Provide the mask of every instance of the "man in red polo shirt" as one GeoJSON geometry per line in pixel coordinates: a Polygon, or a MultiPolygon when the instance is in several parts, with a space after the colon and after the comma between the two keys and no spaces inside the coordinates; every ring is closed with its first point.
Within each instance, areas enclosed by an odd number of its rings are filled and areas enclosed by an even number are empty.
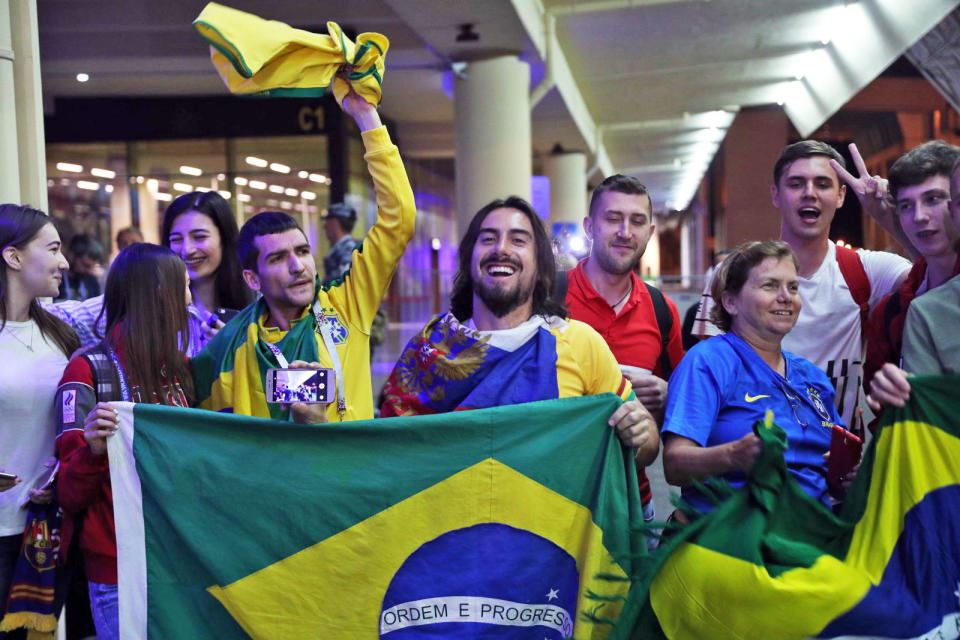
{"type": "MultiPolygon", "coordinates": [[[[676,305],[657,290],[644,284],[636,274],[635,270],[653,232],[651,199],[646,187],[635,178],[618,174],[606,178],[593,192],[588,215],[583,222],[585,233],[592,240],[591,254],[566,274],[568,282],[565,300],[571,317],[589,324],[604,338],[633,387],[636,396],[656,418],[661,419],[666,397],[668,377],[683,354],[680,323],[676,305]],[[661,335],[661,324],[669,334],[666,340],[661,335]],[[661,323],[657,317],[657,305],[661,308],[661,323]]],[[[652,520],[654,516],[652,494],[644,471],[638,472],[645,519],[652,520]]]]}

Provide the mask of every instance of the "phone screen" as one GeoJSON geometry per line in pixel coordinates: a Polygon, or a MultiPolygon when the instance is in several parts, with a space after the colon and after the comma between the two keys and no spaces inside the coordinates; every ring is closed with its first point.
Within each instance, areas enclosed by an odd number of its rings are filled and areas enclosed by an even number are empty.
{"type": "Polygon", "coordinates": [[[329,403],[333,398],[332,369],[282,369],[268,369],[267,376],[267,401],[271,403],[292,403],[296,402],[311,403],[329,403]]]}

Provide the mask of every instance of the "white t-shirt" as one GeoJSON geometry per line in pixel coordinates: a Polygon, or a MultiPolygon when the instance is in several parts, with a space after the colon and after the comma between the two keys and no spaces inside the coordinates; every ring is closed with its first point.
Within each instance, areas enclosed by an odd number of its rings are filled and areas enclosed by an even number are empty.
{"type": "MultiPolygon", "coordinates": [[[[825,372],[835,387],[838,412],[846,425],[852,426],[862,380],[863,341],[859,307],[854,301],[850,290],[840,270],[836,255],[836,246],[831,242],[820,268],[809,278],[800,278],[800,295],[803,305],[797,324],[783,340],[781,348],[811,361],[825,372]]],[[[872,308],[883,297],[891,292],[898,279],[913,266],[909,261],[895,254],[879,251],[859,250],[858,253],[871,286],[869,303],[872,308]]]]}
{"type": "Polygon", "coordinates": [[[35,322],[31,320],[25,322],[7,322],[0,334],[0,413],[0,468],[20,476],[22,482],[13,488],[0,493],[0,537],[23,533],[27,513],[19,505],[29,490],[45,479],[50,472],[43,463],[53,455],[56,430],[54,423],[54,402],[56,390],[68,360],[52,340],[45,340],[35,322]]]}

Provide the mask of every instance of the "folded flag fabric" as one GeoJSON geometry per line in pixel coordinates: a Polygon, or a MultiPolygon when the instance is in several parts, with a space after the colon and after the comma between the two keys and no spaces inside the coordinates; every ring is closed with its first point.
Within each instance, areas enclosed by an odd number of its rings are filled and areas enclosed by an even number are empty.
{"type": "Polygon", "coordinates": [[[327,21],[328,35],[316,34],[211,2],[203,10],[193,23],[197,31],[211,46],[211,60],[230,92],[243,95],[321,97],[331,83],[338,103],[352,88],[370,104],[379,105],[389,40],[377,32],[358,34],[356,42],[351,41],[336,23],[327,21]],[[337,74],[342,68],[346,71],[345,77],[337,74]]]}
{"type": "Polygon", "coordinates": [[[407,639],[412,638],[606,638],[611,626],[592,621],[583,611],[600,618],[615,618],[627,592],[634,554],[644,552],[632,530],[643,522],[632,459],[605,421],[621,401],[616,395],[606,394],[447,414],[307,426],[263,419],[162,406],[119,403],[121,433],[108,444],[117,530],[121,633],[123,638],[281,638],[294,637],[407,639]]]}
{"type": "Polygon", "coordinates": [[[381,416],[418,415],[488,407],[556,398],[559,392],[556,376],[542,375],[546,371],[555,370],[557,357],[556,338],[546,327],[536,328],[531,338],[512,350],[497,347],[479,333],[458,322],[451,312],[433,317],[423,329],[408,342],[384,387],[385,402],[381,409],[381,416]]]}
{"type": "Polygon", "coordinates": [[[31,638],[52,638],[57,626],[57,616],[54,610],[57,564],[60,542],[61,514],[58,502],[54,500],[47,504],[27,503],[27,518],[20,555],[17,560],[6,605],[6,614],[0,621],[0,632],[21,628],[29,630],[31,638]]]}
{"type": "Polygon", "coordinates": [[[960,397],[957,393],[960,376],[911,378],[912,399],[906,408],[886,410],[839,517],[805,494],[786,470],[782,454],[787,441],[781,428],[760,423],[754,428],[765,444],[745,487],[664,544],[653,557],[638,560],[633,589],[611,638],[731,638],[870,638],[957,639],[960,635],[960,397]]]}

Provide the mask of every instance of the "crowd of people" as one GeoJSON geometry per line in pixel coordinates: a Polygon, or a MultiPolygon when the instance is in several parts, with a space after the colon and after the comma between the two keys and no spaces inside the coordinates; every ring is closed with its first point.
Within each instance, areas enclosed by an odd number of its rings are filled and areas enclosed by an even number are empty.
{"type": "MultiPolygon", "coordinates": [[[[960,312],[960,148],[932,141],[907,153],[891,167],[889,181],[870,175],[853,145],[854,173],[832,147],[814,140],[788,145],[774,165],[771,195],[782,221],[780,240],[749,242],[732,249],[715,270],[691,347],[685,352],[677,307],[636,274],[654,227],[651,195],[637,178],[609,176],[594,191],[582,228],[591,241],[590,254],[571,269],[558,271],[551,242],[538,213],[518,196],[493,200],[475,214],[462,239],[449,311],[431,318],[406,346],[382,392],[381,417],[425,414],[612,392],[622,400],[607,422],[634,455],[646,520],[657,518],[645,469],[661,452],[667,482],[679,486],[689,507],[669,515],[679,526],[716,506],[703,482],[718,477],[737,488],[762,448],[751,426],[769,411],[788,435],[787,468],[813,500],[834,506],[857,472],[854,466],[839,489],[827,486],[827,454],[835,427],[861,432],[860,389],[863,376],[873,384],[868,403],[876,411],[909,398],[909,374],[955,371],[960,358],[960,338],[944,329],[960,312]],[[828,238],[831,221],[850,190],[915,261],[891,253],[840,248],[828,238]]],[[[372,105],[352,91],[341,103],[360,128],[379,212],[361,247],[350,235],[357,214],[346,205],[331,205],[326,225],[333,248],[320,277],[307,237],[294,219],[281,212],[259,212],[238,229],[229,205],[215,192],[184,194],[171,203],[162,221],[161,246],[141,242],[135,229],[123,230],[124,245],[108,271],[102,290],[85,261],[99,247],[73,246],[74,263],[68,266],[57,230],[44,213],[16,204],[0,205],[0,352],[10,366],[0,368],[0,492],[0,605],[6,602],[27,518],[21,504],[59,502],[64,514],[60,561],[81,555],[98,638],[118,637],[117,567],[107,442],[117,432],[117,414],[109,402],[120,400],[209,409],[304,423],[372,419],[375,411],[370,371],[371,332],[388,285],[413,232],[417,207],[399,154],[372,105]],[[332,369],[335,393],[329,405],[298,401],[292,393],[273,403],[265,395],[265,374],[270,368],[332,369]],[[44,482],[58,463],[56,483],[44,482]]]]}

